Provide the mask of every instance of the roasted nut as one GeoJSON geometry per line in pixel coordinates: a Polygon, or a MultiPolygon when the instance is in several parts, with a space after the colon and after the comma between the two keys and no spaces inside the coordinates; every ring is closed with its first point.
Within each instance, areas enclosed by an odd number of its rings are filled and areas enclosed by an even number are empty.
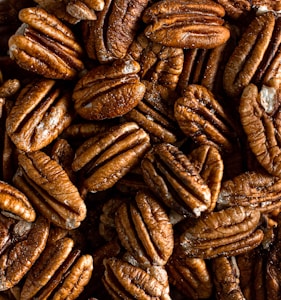
{"type": "Polygon", "coordinates": [[[222,176],[223,164],[219,153],[215,148],[208,146],[203,146],[194,150],[195,152],[188,157],[174,145],[162,143],[163,144],[157,144],[146,154],[141,163],[144,179],[149,187],[157,196],[162,201],[170,208],[184,216],[191,215],[198,218],[202,212],[213,209],[220,188],[220,184],[222,176]],[[208,165],[208,171],[204,166],[208,165]]]}
{"type": "Polygon", "coordinates": [[[212,1],[204,0],[197,1],[193,0],[187,2],[179,0],[168,0],[164,1],[159,1],[151,5],[145,10],[142,18],[147,25],[144,32],[147,37],[153,41],[161,44],[167,46],[182,48],[203,48],[208,49],[216,47],[226,42],[230,36],[229,30],[223,26],[224,21],[223,18],[225,14],[224,8],[220,5],[212,1]]]}
{"type": "Polygon", "coordinates": [[[69,92],[63,91],[63,88],[59,87],[54,80],[42,79],[34,80],[22,89],[13,106],[6,120],[6,130],[11,139],[18,149],[25,151],[36,151],[41,149],[50,144],[72,121],[74,115],[72,107],[71,96],[69,92]]]}
{"type": "Polygon", "coordinates": [[[116,229],[122,245],[135,259],[143,268],[153,265],[165,265],[172,253],[174,244],[172,224],[170,223],[169,218],[164,209],[152,195],[146,191],[140,191],[136,194],[135,203],[123,204],[117,209],[115,220],[116,229]]]}
{"type": "Polygon", "coordinates": [[[226,12],[226,15],[233,19],[237,19],[243,17],[245,17],[250,10],[251,8],[251,2],[254,2],[250,0],[216,0],[217,2],[223,6],[226,12]]]}
{"type": "Polygon", "coordinates": [[[272,1],[270,0],[251,0],[253,7],[259,8],[261,10],[267,10],[280,11],[281,9],[281,1],[279,0],[272,1]]]}
{"type": "Polygon", "coordinates": [[[102,0],[93,0],[95,1],[90,0],[86,0],[78,1],[72,0],[67,2],[66,10],[70,15],[74,17],[78,20],[95,20],[97,19],[95,11],[102,11],[104,7],[104,1],[102,0]]]}
{"type": "Polygon", "coordinates": [[[281,177],[281,159],[280,138],[278,133],[280,128],[280,123],[279,119],[280,113],[280,91],[273,87],[268,86],[264,86],[259,90],[257,86],[253,84],[249,84],[243,91],[240,100],[239,110],[241,123],[246,134],[249,147],[255,156],[260,165],[271,174],[275,176],[281,177]]]}
{"type": "Polygon", "coordinates": [[[141,83],[138,74],[140,67],[136,61],[132,60],[119,60],[110,65],[100,65],[95,67],[78,81],[73,92],[73,99],[75,103],[75,109],[79,115],[88,120],[100,120],[122,116],[136,106],[143,98],[145,91],[145,85],[141,83]]]}
{"type": "Polygon", "coordinates": [[[33,206],[52,223],[60,227],[67,229],[73,229],[79,226],[81,222],[86,217],[86,207],[76,187],[72,183],[67,174],[63,169],[56,161],[51,159],[48,155],[40,151],[35,151],[37,152],[23,153],[19,154],[19,168],[13,179],[15,185],[26,194],[33,206]]]}
{"type": "Polygon", "coordinates": [[[16,33],[9,38],[9,49],[10,57],[15,60],[20,67],[26,70],[30,71],[48,78],[59,79],[72,79],[76,77],[78,72],[83,70],[84,66],[80,58],[83,52],[81,46],[77,43],[76,38],[72,31],[56,17],[48,13],[43,9],[39,7],[31,7],[20,10],[19,18],[23,23],[16,33]]]}
{"type": "Polygon", "coordinates": [[[196,257],[205,259],[220,256],[234,256],[245,252],[258,246],[262,242],[263,236],[262,230],[257,228],[260,220],[260,212],[246,208],[237,206],[218,211],[209,213],[195,220],[195,223],[189,227],[181,234],[180,241],[181,246],[179,251],[182,251],[184,255],[191,257],[196,257]]]}
{"type": "Polygon", "coordinates": [[[75,158],[72,164],[72,168],[76,172],[80,171],[81,179],[82,182],[81,193],[83,195],[88,192],[94,192],[106,190],[111,187],[121,178],[140,162],[142,158],[149,148],[150,146],[149,135],[135,123],[131,122],[128,122],[123,124],[112,127],[108,132],[99,134],[87,140],[77,149],[75,158]]]}
{"type": "Polygon", "coordinates": [[[197,144],[202,145],[207,144],[216,147],[223,152],[232,152],[237,146],[235,143],[235,128],[230,119],[229,115],[220,103],[216,100],[211,92],[203,86],[194,84],[187,86],[183,93],[183,96],[177,99],[174,106],[174,111],[175,117],[181,129],[187,136],[192,138],[197,144]]]}
{"type": "Polygon", "coordinates": [[[83,33],[83,37],[87,53],[90,58],[95,59],[102,63],[124,58],[128,50],[136,35],[139,28],[143,11],[148,4],[148,0],[130,1],[128,0],[106,0],[103,10],[97,14],[97,20],[93,21],[84,22],[83,33]]]}

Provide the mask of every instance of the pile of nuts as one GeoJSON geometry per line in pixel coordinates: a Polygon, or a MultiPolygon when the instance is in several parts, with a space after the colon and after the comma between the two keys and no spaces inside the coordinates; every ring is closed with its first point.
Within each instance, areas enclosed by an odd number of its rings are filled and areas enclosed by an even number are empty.
{"type": "Polygon", "coordinates": [[[268,300],[281,299],[281,67],[281,0],[35,0],[13,1],[0,1],[0,123],[0,300],[59,299],[103,300],[108,299],[140,299],[178,300],[185,299],[250,300],[268,300]]]}

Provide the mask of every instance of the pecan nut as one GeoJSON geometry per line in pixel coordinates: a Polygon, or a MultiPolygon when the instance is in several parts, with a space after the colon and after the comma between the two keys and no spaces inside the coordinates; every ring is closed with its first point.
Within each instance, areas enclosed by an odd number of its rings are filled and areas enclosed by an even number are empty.
{"type": "Polygon", "coordinates": [[[223,6],[226,12],[226,15],[233,19],[238,19],[242,17],[245,17],[247,14],[251,9],[251,2],[253,2],[254,1],[244,0],[217,0],[217,2],[223,6]]]}
{"type": "Polygon", "coordinates": [[[59,79],[72,79],[76,77],[78,72],[83,70],[84,66],[81,57],[83,51],[72,31],[56,17],[50,14],[40,7],[31,7],[20,10],[19,18],[23,23],[16,34],[10,37],[9,42],[9,52],[12,59],[14,59],[19,66],[24,69],[48,78],[59,79]]]}
{"type": "Polygon", "coordinates": [[[180,48],[204,48],[208,49],[216,47],[226,42],[230,36],[229,30],[223,25],[224,21],[223,18],[225,14],[224,8],[220,5],[211,1],[205,0],[197,1],[193,0],[187,2],[179,0],[176,1],[170,0],[168,1],[159,1],[151,5],[144,11],[143,20],[147,25],[144,31],[145,35],[150,39],[155,42],[168,46],[180,48]]]}
{"type": "Polygon", "coordinates": [[[122,116],[136,106],[143,98],[145,91],[145,85],[141,83],[138,74],[140,67],[136,61],[132,60],[117,60],[111,65],[100,65],[95,67],[78,81],[74,89],[72,97],[75,103],[75,109],[79,115],[88,120],[100,120],[122,116]]]}

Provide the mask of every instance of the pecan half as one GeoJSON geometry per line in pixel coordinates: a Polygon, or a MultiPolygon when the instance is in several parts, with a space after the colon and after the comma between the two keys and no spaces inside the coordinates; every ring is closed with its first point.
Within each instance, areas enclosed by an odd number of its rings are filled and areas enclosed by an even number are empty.
{"type": "Polygon", "coordinates": [[[79,115],[88,120],[99,120],[121,116],[134,108],[143,97],[145,92],[145,85],[141,83],[138,74],[140,67],[136,61],[129,59],[131,60],[118,60],[109,65],[100,65],[95,67],[80,79],[75,86],[72,97],[75,103],[75,108],[79,115]]]}
{"type": "Polygon", "coordinates": [[[72,168],[76,172],[80,171],[82,184],[81,191],[82,195],[88,192],[95,192],[105,190],[111,187],[134,167],[138,164],[150,146],[150,142],[149,135],[135,123],[131,122],[127,122],[113,127],[105,133],[98,134],[87,140],[77,149],[75,158],[72,164],[72,168]]]}
{"type": "Polygon", "coordinates": [[[143,20],[147,25],[144,32],[147,37],[153,41],[168,46],[182,48],[206,48],[208,49],[216,47],[226,42],[230,36],[229,30],[223,26],[224,21],[223,18],[225,14],[224,8],[220,5],[212,1],[204,0],[197,1],[193,0],[187,2],[179,0],[169,0],[167,1],[159,1],[151,5],[144,11],[143,20]]]}
{"type": "Polygon", "coordinates": [[[73,229],[79,226],[81,221],[86,217],[86,206],[78,191],[69,178],[67,174],[57,162],[53,160],[45,153],[40,151],[35,152],[27,153],[21,153],[18,158],[19,160],[19,169],[13,180],[15,185],[26,194],[32,204],[43,215],[56,225],[63,228],[69,229],[73,229]]]}
{"type": "Polygon", "coordinates": [[[15,60],[18,65],[24,69],[48,78],[61,79],[73,79],[84,67],[83,63],[80,59],[83,51],[81,47],[76,40],[76,38],[72,31],[56,17],[48,13],[43,9],[39,7],[31,7],[20,10],[19,18],[23,23],[16,33],[9,40],[9,49],[10,57],[15,60]]]}
{"type": "Polygon", "coordinates": [[[262,242],[263,237],[263,233],[261,229],[257,229],[260,218],[260,213],[261,212],[242,207],[236,206],[223,210],[209,213],[195,220],[194,225],[189,227],[181,234],[180,241],[181,246],[180,250],[186,255],[190,257],[207,258],[212,258],[223,255],[225,256],[238,255],[256,247],[262,242]]]}
{"type": "Polygon", "coordinates": [[[216,0],[217,2],[223,6],[226,12],[226,15],[233,19],[237,19],[243,17],[245,17],[247,14],[251,9],[251,2],[254,2],[250,0],[216,0]]]}
{"type": "Polygon", "coordinates": [[[72,107],[71,96],[69,92],[65,92],[54,80],[43,79],[33,80],[33,81],[25,86],[21,91],[14,104],[6,120],[6,130],[11,139],[18,149],[25,151],[37,151],[50,144],[72,121],[74,115],[72,107]]]}

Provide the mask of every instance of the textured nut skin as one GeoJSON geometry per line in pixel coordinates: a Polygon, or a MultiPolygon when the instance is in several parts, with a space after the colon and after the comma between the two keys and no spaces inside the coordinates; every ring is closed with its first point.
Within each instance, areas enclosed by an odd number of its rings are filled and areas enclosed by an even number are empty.
{"type": "MultiPolygon", "coordinates": [[[[14,234],[12,231],[10,238],[12,240],[12,244],[6,248],[0,257],[0,266],[1,270],[0,275],[0,291],[7,290],[14,286],[21,280],[41,254],[46,244],[49,231],[49,222],[44,218],[39,216],[34,223],[31,223],[19,221],[18,226],[14,226],[14,234]]],[[[5,225],[3,222],[3,217],[1,217],[1,233],[5,225]]]]}
{"type": "Polygon", "coordinates": [[[217,2],[223,6],[225,10],[227,15],[233,19],[237,19],[243,17],[243,15],[246,15],[249,10],[250,12],[251,6],[251,2],[253,2],[254,1],[244,0],[217,0],[217,2]]]}
{"type": "Polygon", "coordinates": [[[79,115],[88,120],[100,120],[122,116],[138,104],[138,102],[142,100],[145,92],[145,85],[141,83],[138,74],[140,67],[136,61],[132,60],[119,60],[110,65],[100,65],[95,67],[78,81],[73,92],[72,96],[75,103],[75,108],[79,115]]]}
{"type": "Polygon", "coordinates": [[[281,176],[280,167],[280,157],[281,153],[280,144],[278,133],[280,127],[279,122],[279,114],[280,91],[276,90],[276,88],[264,86],[260,89],[254,84],[249,84],[243,91],[240,100],[239,110],[241,123],[246,134],[248,143],[250,148],[260,165],[271,174],[279,177],[281,176]]]}
{"type": "Polygon", "coordinates": [[[36,151],[45,147],[58,137],[59,134],[71,123],[74,114],[72,107],[71,97],[69,93],[65,93],[62,88],[58,86],[54,80],[43,79],[34,80],[22,89],[13,106],[6,120],[6,130],[11,139],[18,149],[25,151],[36,151]]]}
{"type": "Polygon", "coordinates": [[[81,221],[86,217],[86,206],[78,191],[69,178],[67,174],[57,162],[51,159],[48,155],[41,151],[35,151],[37,152],[26,153],[22,153],[18,156],[20,168],[19,170],[14,178],[15,185],[26,194],[33,205],[38,210],[53,223],[60,227],[67,229],[73,229],[79,226],[81,221]]]}
{"type": "Polygon", "coordinates": [[[280,0],[273,1],[267,0],[252,0],[252,4],[253,6],[258,8],[262,7],[266,7],[268,10],[279,11],[281,10],[281,4],[280,0]]]}
{"type": "Polygon", "coordinates": [[[174,244],[173,229],[165,210],[151,194],[145,191],[140,191],[136,194],[135,203],[123,204],[117,209],[115,220],[116,229],[120,240],[123,246],[138,262],[141,266],[158,265],[165,265],[172,253],[174,244]]]}
{"type": "Polygon", "coordinates": [[[71,30],[58,19],[54,16],[48,13],[43,9],[39,7],[32,7],[21,10],[19,17],[23,24],[18,33],[10,37],[9,42],[9,50],[11,58],[15,60],[20,67],[26,70],[30,71],[48,78],[59,79],[72,79],[76,77],[77,73],[85,67],[80,59],[82,52],[82,48],[76,41],[75,37],[71,30]]]}
{"type": "Polygon", "coordinates": [[[183,251],[184,255],[206,259],[207,258],[212,258],[223,255],[226,256],[236,255],[245,252],[258,246],[261,242],[263,238],[263,231],[257,228],[260,218],[260,212],[252,210],[247,208],[236,206],[219,211],[213,212],[195,220],[194,225],[189,227],[181,234],[180,241],[181,247],[179,251],[183,251]]]}
{"type": "Polygon", "coordinates": [[[81,178],[82,183],[81,193],[83,194],[89,192],[103,191],[111,187],[134,167],[138,164],[150,146],[149,135],[135,123],[131,122],[126,122],[126,123],[112,127],[108,132],[99,134],[87,140],[77,149],[75,158],[72,164],[72,167],[75,172],[81,170],[83,178],[81,178]]]}
{"type": "Polygon", "coordinates": [[[208,49],[216,47],[226,42],[230,36],[229,30],[223,26],[224,22],[222,18],[224,16],[225,12],[222,6],[212,1],[189,1],[188,3],[180,0],[174,1],[168,0],[170,1],[159,1],[149,6],[144,12],[143,17],[143,21],[148,24],[144,31],[146,36],[153,41],[168,46],[182,48],[206,48],[208,49]]]}

